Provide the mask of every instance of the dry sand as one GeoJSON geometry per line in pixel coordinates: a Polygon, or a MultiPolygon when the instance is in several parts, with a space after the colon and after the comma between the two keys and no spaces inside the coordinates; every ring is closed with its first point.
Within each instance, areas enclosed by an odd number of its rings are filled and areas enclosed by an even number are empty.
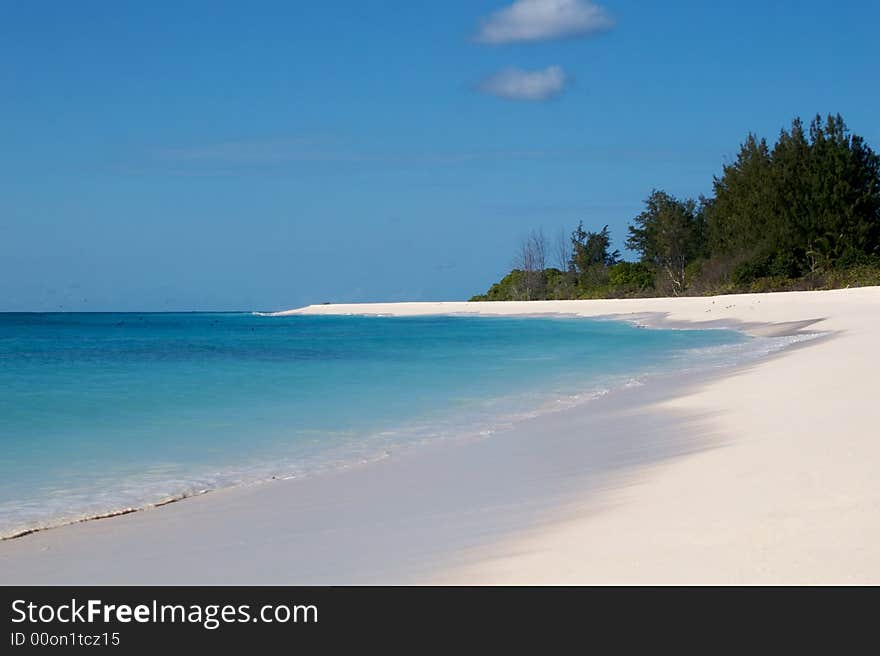
{"type": "Polygon", "coordinates": [[[725,326],[764,336],[819,330],[829,336],[720,375],[654,384],[517,426],[511,432],[481,441],[452,441],[414,448],[377,463],[312,478],[227,490],[157,509],[55,529],[0,543],[0,581],[7,583],[657,583],[880,583],[880,398],[877,381],[880,370],[880,287],[847,290],[695,298],[505,303],[421,303],[313,306],[296,312],[409,315],[446,313],[517,314],[558,313],[631,319],[654,325],[725,326]]]}

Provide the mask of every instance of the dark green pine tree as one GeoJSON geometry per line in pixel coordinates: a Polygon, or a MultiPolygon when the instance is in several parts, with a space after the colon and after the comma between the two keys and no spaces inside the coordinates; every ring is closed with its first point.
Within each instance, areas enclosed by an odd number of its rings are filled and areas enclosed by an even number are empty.
{"type": "Polygon", "coordinates": [[[774,210],[767,226],[767,242],[772,248],[775,265],[774,274],[795,278],[803,273],[806,262],[806,245],[811,213],[810,184],[811,155],[810,148],[801,120],[797,117],[792,123],[790,132],[783,129],[772,152],[772,178],[774,210]]]}
{"type": "Polygon", "coordinates": [[[714,179],[715,198],[707,218],[710,250],[714,253],[732,254],[761,248],[765,243],[773,241],[772,229],[767,230],[774,220],[775,201],[771,179],[771,156],[766,141],[750,134],[742,145],[735,161],[723,167],[722,175],[714,179]]]}
{"type": "Polygon", "coordinates": [[[840,115],[829,115],[823,124],[821,117],[816,116],[810,126],[810,150],[806,197],[808,203],[804,209],[801,230],[808,264],[811,270],[827,270],[836,266],[857,262],[861,258],[877,254],[880,247],[880,160],[858,135],[851,135],[840,115]]]}

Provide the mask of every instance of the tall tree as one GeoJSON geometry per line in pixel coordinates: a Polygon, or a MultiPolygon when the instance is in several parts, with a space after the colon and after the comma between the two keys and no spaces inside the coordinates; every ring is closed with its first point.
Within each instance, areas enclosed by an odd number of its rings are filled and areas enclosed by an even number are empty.
{"type": "Polygon", "coordinates": [[[708,228],[711,250],[717,253],[735,253],[759,247],[770,240],[767,230],[772,221],[775,207],[775,201],[771,179],[771,156],[766,141],[749,134],[733,163],[724,166],[722,175],[714,179],[715,199],[708,217],[708,228]]]}
{"type": "Polygon", "coordinates": [[[724,167],[722,175],[715,179],[715,200],[707,217],[712,253],[748,260],[754,271],[794,277],[807,270],[826,270],[867,255],[876,254],[880,248],[880,159],[859,136],[851,134],[839,114],[825,118],[815,117],[806,132],[800,119],[795,119],[788,131],[782,130],[771,152],[765,141],[750,135],[742,145],[735,162],[724,167]]]}
{"type": "Polygon", "coordinates": [[[583,288],[588,288],[600,285],[607,281],[608,273],[608,268],[616,263],[620,257],[619,251],[611,249],[611,236],[607,225],[597,232],[586,231],[581,221],[571,236],[572,251],[571,268],[576,274],[579,285],[583,288]]]}
{"type": "Polygon", "coordinates": [[[629,228],[627,247],[639,253],[643,262],[653,267],[660,278],[668,282],[673,295],[680,295],[685,289],[685,272],[688,264],[703,254],[705,226],[703,204],[690,199],[682,201],[660,190],[655,190],[645,201],[645,210],[633,219],[633,223],[629,228]]]}
{"type": "Polygon", "coordinates": [[[792,123],[790,131],[782,130],[771,154],[771,177],[769,181],[773,188],[773,199],[774,203],[772,219],[766,223],[767,241],[775,250],[783,249],[794,265],[787,273],[792,276],[800,273],[799,263],[804,261],[811,204],[809,182],[811,162],[810,146],[800,119],[796,118],[792,123]]]}
{"type": "Polygon", "coordinates": [[[594,265],[612,266],[621,256],[618,250],[611,251],[611,239],[609,229],[607,225],[597,232],[585,231],[581,221],[572,234],[571,240],[572,246],[572,262],[577,271],[583,271],[594,265]]]}
{"type": "Polygon", "coordinates": [[[811,268],[830,268],[842,259],[880,253],[880,158],[866,145],[861,137],[851,134],[840,115],[829,115],[824,122],[818,114],[810,124],[810,151],[807,189],[808,201],[806,226],[802,226],[811,268]]]}

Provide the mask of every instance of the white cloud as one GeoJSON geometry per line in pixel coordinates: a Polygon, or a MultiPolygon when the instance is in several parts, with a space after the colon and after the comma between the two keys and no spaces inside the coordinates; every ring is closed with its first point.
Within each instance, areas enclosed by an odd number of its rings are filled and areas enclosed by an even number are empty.
{"type": "Polygon", "coordinates": [[[483,20],[477,35],[477,40],[489,44],[500,44],[516,42],[540,41],[567,38],[597,33],[612,28],[614,21],[605,9],[587,0],[515,0],[513,4],[495,12],[483,20]]]}
{"type": "Polygon", "coordinates": [[[483,80],[478,86],[479,91],[506,99],[529,101],[543,101],[555,97],[563,91],[568,82],[568,78],[559,66],[551,66],[545,69],[530,71],[514,68],[505,69],[483,80]]]}

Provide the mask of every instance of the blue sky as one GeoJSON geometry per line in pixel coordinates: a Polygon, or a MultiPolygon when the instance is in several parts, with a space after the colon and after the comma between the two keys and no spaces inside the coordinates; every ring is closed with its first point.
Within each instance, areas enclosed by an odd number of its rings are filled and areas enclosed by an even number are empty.
{"type": "Polygon", "coordinates": [[[771,138],[794,116],[838,111],[876,149],[880,144],[875,46],[880,4],[860,2],[639,2],[632,0],[490,0],[315,2],[0,2],[0,310],[182,310],[286,308],[312,302],[461,299],[480,292],[509,269],[517,241],[534,226],[552,235],[582,221],[591,228],[608,224],[619,247],[625,238],[625,226],[654,186],[682,196],[711,192],[711,180],[750,129],[771,138]]]}

